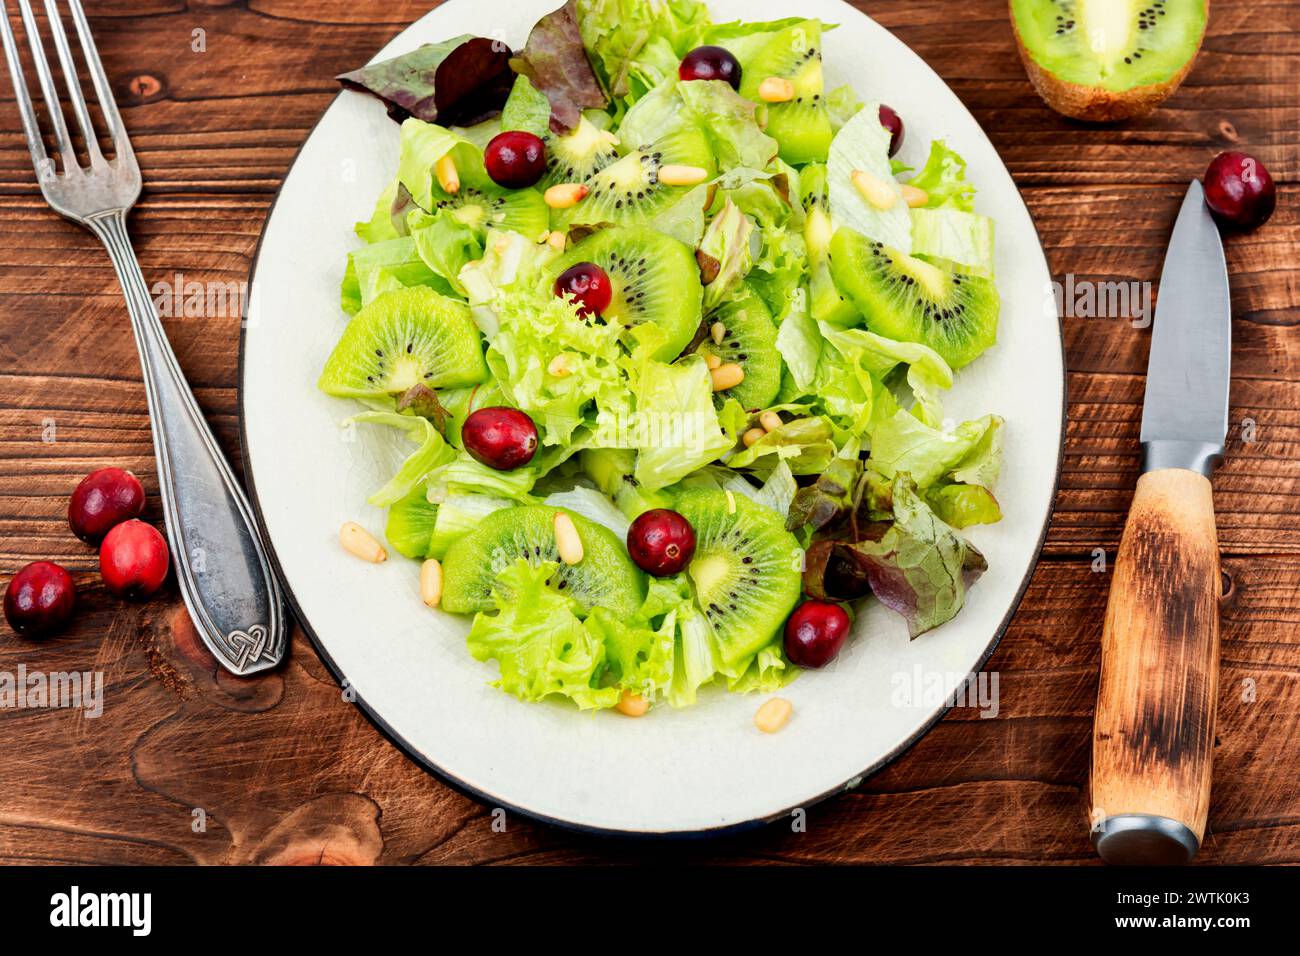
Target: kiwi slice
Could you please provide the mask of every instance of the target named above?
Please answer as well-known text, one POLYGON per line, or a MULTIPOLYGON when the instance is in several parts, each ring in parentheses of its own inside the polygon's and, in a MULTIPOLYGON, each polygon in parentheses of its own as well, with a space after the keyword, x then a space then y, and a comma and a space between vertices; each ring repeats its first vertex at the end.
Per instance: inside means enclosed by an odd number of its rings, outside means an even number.
POLYGON ((600 129, 583 116, 574 132, 561 136, 549 130, 542 137, 546 145, 547 157, 546 171, 540 184, 542 189, 557 183, 585 182, 619 159, 616 147, 617 137, 608 131, 600 129))
POLYGON ((462 181, 456 193, 446 193, 434 179, 432 190, 434 212, 440 209, 451 209, 456 219, 476 229, 491 226, 498 229, 514 231, 530 239, 539 240, 550 231, 550 211, 541 192, 534 188, 506 189, 493 183, 484 171, 462 170, 462 181))
POLYGON ((727 398, 735 398, 746 410, 760 410, 771 404, 780 388, 781 362, 776 348, 777 328, 765 302, 744 285, 739 296, 722 304, 705 318, 710 331, 720 322, 724 330, 721 342, 715 342, 711 333, 697 349, 701 354, 718 356, 722 364, 739 364, 746 374, 741 383, 723 392, 715 393, 715 402, 720 406, 727 398))
POLYGON ((466 303, 440 295, 424 285, 390 291, 377 297, 351 319, 325 365, 317 386, 330 395, 364 398, 405 392, 419 383, 432 388, 466 386, 482 382, 488 377, 479 333, 466 303))
POLYGON ((671 186, 659 182, 659 170, 668 164, 702 167, 710 178, 716 173, 716 163, 704 133, 693 126, 682 125, 667 132, 651 144, 640 146, 585 181, 589 191, 586 197, 574 206, 557 212, 557 225, 565 228, 578 225, 636 225, 646 223, 682 198, 693 186, 671 186))
POLYGON ((391 506, 388 512, 385 531, 385 536, 397 551, 407 558, 421 559, 427 555, 434 530, 438 507, 427 500, 425 484, 421 483, 408 495, 391 506))
POLYGON ((966 274, 944 264, 926 261, 894 250, 844 227, 836 232, 830 244, 831 272, 838 287, 848 294, 866 318, 868 326, 877 333, 898 340, 920 342, 934 349, 955 369, 966 365, 995 342, 1000 300, 993 280, 981 276, 966 274))
POLYGON ((1192 66, 1208 21, 1208 0, 1011 0, 1012 17, 1021 56, 1033 85, 1051 107, 1066 116, 1093 121, 1114 121, 1147 114, 1175 90, 1192 66))
POLYGON ((470 613, 495 607, 490 597, 500 570, 521 557, 535 565, 549 561, 559 564, 550 584, 556 590, 573 596, 584 608, 603 607, 626 619, 637 611, 645 598, 646 585, 644 575, 633 565, 622 542, 611 531, 567 510, 541 505, 506 508, 486 516, 476 529, 450 546, 443 561, 444 585, 441 607, 454 613, 470 613), (567 565, 560 560, 554 533, 555 515, 563 510, 575 524, 583 547, 583 558, 577 565, 567 565))
POLYGON ((601 267, 610 276, 613 293, 612 303, 601 314, 605 320, 631 326, 646 322, 655 323, 665 334, 666 340, 654 356, 665 361, 676 358, 690 341, 699 324, 703 292, 694 251, 679 241, 646 226, 602 229, 576 244, 551 266, 550 282, 576 263, 591 262, 601 267))
POLYGON ((742 495, 715 490, 690 490, 678 498, 677 509, 690 523, 696 534, 696 552, 688 568, 697 604, 715 633, 725 663, 736 665, 769 643, 799 599, 801 583, 801 551, 795 537, 785 530, 782 517, 742 495))
POLYGON ((743 63, 740 94, 762 103, 758 93, 762 80, 773 77, 791 80, 795 97, 787 102, 768 104, 766 133, 779 141, 781 158, 792 165, 827 160, 833 133, 830 117, 824 101, 824 83, 821 52, 821 23, 816 20, 805 20, 787 27, 773 35, 769 42, 743 63))
POLYGON ((843 327, 856 324, 859 317, 853 305, 842 296, 834 283, 829 264, 829 246, 834 230, 831 218, 828 193, 827 166, 823 163, 810 163, 800 172, 800 197, 806 213, 804 235, 808 257, 809 275, 810 313, 814 319, 843 327))

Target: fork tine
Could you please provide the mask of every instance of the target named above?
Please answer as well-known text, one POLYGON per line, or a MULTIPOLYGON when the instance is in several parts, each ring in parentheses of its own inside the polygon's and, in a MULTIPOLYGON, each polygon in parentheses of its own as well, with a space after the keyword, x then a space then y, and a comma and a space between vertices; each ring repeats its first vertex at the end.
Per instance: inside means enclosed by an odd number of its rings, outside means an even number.
POLYGON ((62 109, 36 21, 29 0, 19 0, 19 5, 41 87, 55 132, 63 168, 67 172, 79 166, 75 152, 63 115, 62 109))
POLYGON ((118 158, 134 156, 130 142, 84 12, 80 0, 67 0, 102 112, 109 125, 111 138, 118 158))
POLYGON ((104 160, 81 87, 76 67, 63 25, 61 16, 55 0, 45 0, 45 7, 67 87, 69 98, 83 133, 87 150, 92 166, 104 164, 104 160))
POLYGON ((0 31, 17 103, 38 180, 42 183, 50 170, 50 161, 46 153, 37 117, 25 79, 14 33, 6 4, 0 0, 0 31))

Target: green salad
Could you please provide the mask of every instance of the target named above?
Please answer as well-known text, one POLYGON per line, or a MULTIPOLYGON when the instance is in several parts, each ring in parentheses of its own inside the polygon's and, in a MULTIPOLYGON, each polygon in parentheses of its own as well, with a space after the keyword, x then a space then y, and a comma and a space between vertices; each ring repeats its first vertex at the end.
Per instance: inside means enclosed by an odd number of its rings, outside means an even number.
POLYGON ((894 160, 902 123, 867 90, 825 87, 821 38, 834 27, 814 20, 716 23, 696 0, 574 0, 538 21, 521 52, 489 38, 461 36, 340 77, 346 86, 380 96, 401 126, 395 177, 356 231, 363 244, 348 256, 340 297, 348 322, 318 381, 322 391, 361 403, 352 421, 394 430, 411 443, 409 456, 369 502, 387 509, 386 541, 405 557, 425 562, 432 604, 471 618, 467 651, 499 670, 498 688, 528 702, 563 696, 582 709, 695 703, 701 687, 770 692, 835 655, 840 644, 802 645, 785 624, 800 603, 847 619, 861 600, 878 600, 904 617, 913 638, 953 618, 986 562, 961 529, 1002 518, 994 493, 1005 424, 997 416, 945 423, 942 396, 956 372, 994 344, 1000 303, 993 277, 993 222, 975 211, 964 159, 936 139, 918 170, 894 160))

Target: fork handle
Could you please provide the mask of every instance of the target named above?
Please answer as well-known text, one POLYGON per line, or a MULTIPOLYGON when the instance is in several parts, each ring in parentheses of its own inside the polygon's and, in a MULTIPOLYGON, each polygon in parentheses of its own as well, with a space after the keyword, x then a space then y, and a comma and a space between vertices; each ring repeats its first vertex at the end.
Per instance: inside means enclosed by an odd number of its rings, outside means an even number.
POLYGON ((201 638, 223 666, 237 675, 247 675, 275 666, 284 655, 287 622, 282 596, 247 499, 206 423, 169 344, 126 231, 126 212, 119 210, 88 219, 87 226, 105 243, 125 296, 139 352, 157 462, 161 498, 180 591, 201 638))

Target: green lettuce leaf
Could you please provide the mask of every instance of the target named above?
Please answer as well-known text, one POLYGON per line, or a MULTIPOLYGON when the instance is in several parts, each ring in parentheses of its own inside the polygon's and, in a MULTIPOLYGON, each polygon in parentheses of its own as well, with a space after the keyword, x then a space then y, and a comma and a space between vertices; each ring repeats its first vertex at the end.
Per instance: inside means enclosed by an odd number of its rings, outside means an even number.
POLYGON ((848 227, 872 239, 903 252, 910 252, 912 247, 911 220, 908 206, 902 199, 901 188, 894 179, 888 155, 891 134, 879 123, 879 102, 870 102, 845 124, 831 142, 827 171, 830 212, 836 227, 848 227), (852 182, 852 172, 862 170, 879 178, 895 192, 895 201, 889 209, 881 209, 866 200, 852 182))
POLYGON ((427 556, 441 560, 451 545, 478 526, 485 517, 501 509, 514 506, 515 502, 510 499, 461 490, 449 490, 437 505, 429 504, 437 510, 433 526, 425 551, 427 556))
POLYGON ((966 180, 966 162, 957 152, 948 148, 943 140, 934 140, 931 145, 926 164, 908 183, 913 186, 925 190, 929 197, 926 208, 953 208, 960 211, 973 212, 975 187, 966 180))
POLYGON ((752 267, 751 239, 755 224, 727 197, 722 208, 711 220, 700 243, 697 255, 703 276, 707 279, 704 289, 703 306, 705 312, 710 311, 728 299, 732 292, 737 289, 752 267))
POLYGON ((889 480, 902 473, 910 475, 916 487, 923 490, 966 466, 974 472, 996 475, 995 457, 1002 420, 996 416, 989 415, 963 423, 950 432, 941 431, 922 422, 909 413, 900 411, 880 424, 872 433, 869 466, 889 480))
POLYGON ((755 103, 741 96, 724 80, 678 82, 674 84, 677 95, 681 97, 694 119, 709 140, 720 169, 727 170, 738 168, 764 169, 778 155, 779 143, 760 128, 755 117, 757 107, 755 103))
MULTIPOLYGON (((933 426, 943 422, 942 402, 938 392, 952 388, 953 372, 941 356, 924 344, 893 340, 864 329, 840 329, 824 323, 820 332, 858 369, 865 370, 875 382, 880 382, 900 364, 907 365, 907 381, 917 405, 913 412, 920 420, 933 426)), ((893 411, 881 408, 874 417, 878 422, 893 411)))
POLYGON ((460 271, 469 263, 478 260, 483 255, 483 246, 475 230, 454 217, 450 210, 442 209, 431 215, 418 210, 409 217, 410 237, 421 260, 459 296, 465 297, 466 291, 459 278, 460 271))
POLYGON ((994 270, 994 223, 989 217, 951 207, 931 208, 922 207, 911 210, 913 230, 913 254, 924 258, 939 259, 965 266, 976 274, 992 277, 994 270))
POLYGON ((403 123, 400 134, 398 180, 419 207, 430 212, 436 207, 434 171, 435 164, 446 155, 451 154, 462 176, 473 168, 483 166, 479 150, 458 134, 446 128, 413 118, 403 123))
POLYGON ((721 428, 713 402, 712 380, 703 358, 695 354, 672 365, 647 358, 642 361, 635 377, 636 415, 634 442, 639 451, 635 471, 637 483, 651 491, 662 488, 713 461, 733 447, 735 439, 721 428))
POLYGON ((368 499, 371 504, 382 507, 392 505, 404 498, 433 470, 454 460, 457 454, 428 419, 413 415, 404 415, 393 412, 365 412, 350 418, 351 422, 380 424, 406 432, 409 438, 418 443, 418 448, 406 458, 394 476, 368 499))
POLYGON ((1002 515, 999 503, 988 488, 976 485, 954 483, 937 485, 925 492, 926 502, 940 519, 954 528, 961 529, 977 524, 991 524, 1001 520, 1002 515))
POLYGON ((592 64, 605 88, 615 101, 619 114, 666 78, 675 77, 681 57, 702 42, 703 31, 710 25, 706 4, 692 0, 579 0, 577 8, 580 33, 592 64))
POLYGON ((832 424, 827 418, 820 416, 809 416, 787 422, 767 433, 751 446, 742 450, 727 460, 728 466, 735 469, 757 467, 761 468, 774 467, 779 462, 785 463, 795 475, 821 474, 836 456, 832 424), (766 456, 777 456, 770 460, 766 456))

